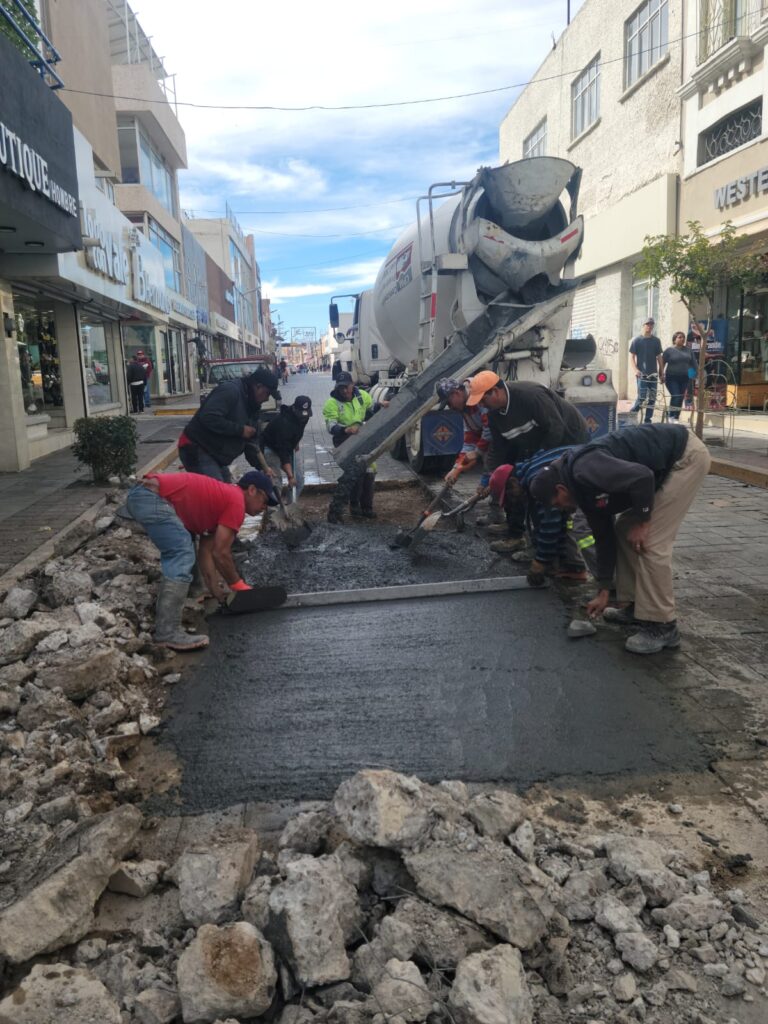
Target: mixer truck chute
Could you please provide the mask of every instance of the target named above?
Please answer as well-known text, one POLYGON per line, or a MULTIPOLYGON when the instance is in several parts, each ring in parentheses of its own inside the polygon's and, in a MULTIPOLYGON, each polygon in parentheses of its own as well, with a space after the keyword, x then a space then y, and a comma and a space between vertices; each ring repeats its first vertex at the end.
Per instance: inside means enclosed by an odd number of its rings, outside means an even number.
MULTIPOLYGON (((336 450, 335 456, 345 472, 353 473, 387 448, 403 447, 418 469, 433 455, 427 443, 434 437, 447 438, 451 424, 445 423, 435 432, 435 383, 442 377, 464 377, 491 363, 503 378, 534 380, 552 388, 560 388, 563 365, 574 366, 565 349, 573 295, 578 282, 572 278, 573 265, 582 243, 584 226, 576 211, 580 171, 567 160, 539 156, 494 168, 481 168, 470 182, 435 184, 417 204, 417 221, 399 237, 379 271, 371 298, 377 332, 393 358, 405 369, 397 378, 380 377, 376 391, 387 391, 391 404, 336 450)), ((613 423, 616 396, 607 373, 603 384, 587 374, 590 384, 571 385, 571 394, 580 405, 587 391, 591 406, 608 406, 607 416, 592 416, 594 424, 613 423)), ((461 422, 436 467, 461 448, 461 422)))

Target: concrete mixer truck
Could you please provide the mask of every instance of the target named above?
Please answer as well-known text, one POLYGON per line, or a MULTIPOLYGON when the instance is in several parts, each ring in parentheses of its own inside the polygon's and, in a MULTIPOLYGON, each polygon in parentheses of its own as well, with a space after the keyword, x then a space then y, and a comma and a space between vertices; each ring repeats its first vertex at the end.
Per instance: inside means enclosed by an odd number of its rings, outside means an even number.
MULTIPOLYGON (((537 381, 557 390, 580 407, 594 437, 615 427, 616 396, 608 369, 586 368, 595 358, 594 339, 567 339, 576 281, 572 269, 583 239, 583 220, 576 212, 581 171, 567 160, 538 156, 493 168, 481 168, 470 182, 435 183, 417 202, 417 220, 397 240, 379 271, 372 293, 364 293, 374 315, 368 319, 398 368, 397 376, 380 376, 374 390, 391 398, 389 407, 379 412, 359 434, 351 436, 334 453, 343 470, 356 471, 386 450, 409 459, 416 470, 442 471, 461 448, 462 420, 452 412, 435 410, 437 381, 443 377, 466 377, 483 367, 493 367, 503 378, 537 381)), ((352 333, 358 358, 365 350, 364 302, 358 301, 352 333)), ((330 323, 338 323, 338 306, 331 303, 330 323)))

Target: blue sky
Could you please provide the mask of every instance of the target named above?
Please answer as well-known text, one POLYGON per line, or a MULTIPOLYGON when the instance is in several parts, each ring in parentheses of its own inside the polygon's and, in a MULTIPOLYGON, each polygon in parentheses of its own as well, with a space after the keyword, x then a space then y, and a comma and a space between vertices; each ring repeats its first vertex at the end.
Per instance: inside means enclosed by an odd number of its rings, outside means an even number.
MULTIPOLYGON (((227 200, 245 231, 254 233, 264 286, 286 327, 316 327, 319 335, 326 326, 330 295, 367 288, 401 229, 415 219, 415 201, 433 182, 469 178, 480 165, 498 162, 498 127, 518 90, 482 97, 371 110, 297 112, 178 109, 187 138, 189 170, 180 175, 181 206, 198 216, 222 216, 227 200)), ((528 80, 566 25, 566 0, 543 0, 535 5, 514 0, 484 0, 472 4, 455 0, 414 0, 408 5, 332 0, 319 4, 219 0, 217 4, 172 0, 156 0, 140 8, 137 16, 170 73, 176 73, 178 100, 201 104, 301 106, 387 103, 492 89, 528 80)), ((583 0, 571 0, 572 16, 583 0)))

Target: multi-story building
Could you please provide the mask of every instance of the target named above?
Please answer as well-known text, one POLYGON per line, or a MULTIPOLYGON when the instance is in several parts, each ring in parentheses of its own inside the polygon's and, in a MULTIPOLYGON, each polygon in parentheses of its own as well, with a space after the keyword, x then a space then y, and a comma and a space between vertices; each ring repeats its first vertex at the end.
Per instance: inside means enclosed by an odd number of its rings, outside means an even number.
POLYGON ((253 237, 245 235, 236 218, 227 204, 225 218, 186 218, 185 224, 212 259, 232 281, 232 304, 234 308, 234 321, 238 329, 238 338, 241 344, 240 355, 245 356, 256 351, 265 352, 260 276, 255 256, 253 237))
POLYGON ((585 241, 574 272, 583 279, 575 297, 571 328, 573 337, 595 336, 601 359, 610 367, 620 396, 634 396, 634 384, 628 381, 628 342, 650 314, 656 319, 656 332, 666 344, 674 330, 688 327, 683 308, 666 290, 636 279, 634 270, 647 235, 674 233, 678 227, 678 177, 682 164, 680 118, 680 40, 683 33, 682 0, 586 0, 503 120, 500 130, 500 159, 507 161, 542 155, 566 158, 583 169, 578 208, 585 218, 585 241))
MULTIPOLYGON (((768 102, 766 67, 768 63, 768 2, 764 0, 684 0, 685 17, 683 63, 683 83, 681 87, 683 160, 681 195, 681 222, 698 221, 710 237, 716 240, 724 224, 730 220, 751 248, 768 254, 768 143, 763 128, 763 112, 768 102)), ((722 288, 717 296, 710 350, 722 359, 729 382, 734 384, 739 405, 762 409, 768 397, 768 276, 764 285, 745 295, 738 289, 722 288)))

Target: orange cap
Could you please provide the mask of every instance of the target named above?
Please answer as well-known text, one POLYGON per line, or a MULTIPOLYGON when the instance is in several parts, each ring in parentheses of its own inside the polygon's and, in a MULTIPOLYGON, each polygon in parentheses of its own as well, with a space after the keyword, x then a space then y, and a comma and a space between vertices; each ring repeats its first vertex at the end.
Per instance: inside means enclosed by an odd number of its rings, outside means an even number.
POLYGON ((469 392, 467 402, 468 405, 475 405, 480 404, 485 393, 501 383, 501 378, 495 373, 491 371, 481 371, 469 380, 469 392))

